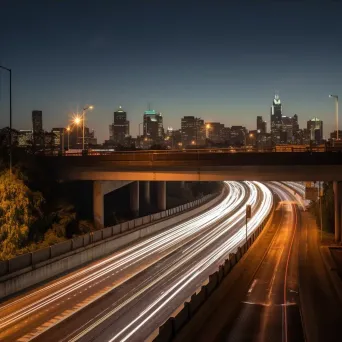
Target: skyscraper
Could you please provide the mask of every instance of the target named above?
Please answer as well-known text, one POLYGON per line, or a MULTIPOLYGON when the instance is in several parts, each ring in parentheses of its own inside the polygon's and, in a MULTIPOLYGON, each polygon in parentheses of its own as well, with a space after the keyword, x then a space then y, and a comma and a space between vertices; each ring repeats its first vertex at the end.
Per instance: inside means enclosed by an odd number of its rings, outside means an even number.
POLYGON ((218 143, 222 141, 221 136, 221 132, 225 125, 218 122, 206 122, 205 124, 206 134, 206 138, 215 143, 218 143))
POLYGON ((115 143, 123 145, 127 136, 129 136, 129 122, 127 119, 127 114, 124 110, 123 111, 121 106, 120 105, 118 110, 114 112, 114 121, 110 130, 111 135, 110 139, 114 141, 115 143))
POLYGON ((320 144, 323 139, 323 121, 319 119, 316 117, 314 117, 314 118, 308 121, 307 122, 307 129, 310 133, 310 140, 316 142, 314 143, 320 144))
POLYGON ((42 117, 42 111, 37 110, 33 110, 32 113, 32 123, 33 131, 32 129, 33 137, 33 143, 36 145, 42 145, 44 142, 43 132, 42 117))
POLYGON ((262 116, 257 116, 257 131, 260 133, 266 133, 267 131, 267 125, 266 121, 264 121, 262 116))
POLYGON ((161 143, 163 139, 164 134, 163 125, 163 118, 161 114, 162 113, 158 113, 154 110, 148 110, 144 112, 143 121, 143 132, 144 136, 150 138, 155 143, 161 143))
POLYGON ((206 128, 204 124, 204 120, 197 118, 193 116, 184 116, 181 120, 181 129, 182 141, 183 147, 187 146, 191 146, 202 145, 205 143, 206 133, 206 128))
POLYGON ((273 144, 279 144, 281 139, 281 135, 280 133, 282 129, 282 105, 278 94, 275 94, 271 108, 271 135, 273 144))
POLYGON ((43 131, 42 118, 42 111, 37 110, 33 110, 32 113, 32 120, 33 134, 40 133, 43 131))

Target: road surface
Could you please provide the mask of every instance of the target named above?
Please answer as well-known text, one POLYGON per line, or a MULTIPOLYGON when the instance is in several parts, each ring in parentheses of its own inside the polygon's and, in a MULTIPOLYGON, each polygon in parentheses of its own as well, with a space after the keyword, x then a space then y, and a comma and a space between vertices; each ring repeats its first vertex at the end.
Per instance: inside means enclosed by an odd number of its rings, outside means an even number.
POLYGON ((0 305, 0 341, 52 340, 57 341, 96 340, 100 341, 109 340, 113 341, 142 340, 167 319, 172 312, 190 296, 227 256, 230 252, 234 251, 245 238, 244 224, 245 220, 245 205, 250 203, 254 214, 248 225, 250 234, 268 213, 272 203, 272 194, 263 184, 252 182, 228 182, 224 184, 230 191, 220 204, 198 216, 158 234, 140 241, 106 258, 8 301, 0 305))

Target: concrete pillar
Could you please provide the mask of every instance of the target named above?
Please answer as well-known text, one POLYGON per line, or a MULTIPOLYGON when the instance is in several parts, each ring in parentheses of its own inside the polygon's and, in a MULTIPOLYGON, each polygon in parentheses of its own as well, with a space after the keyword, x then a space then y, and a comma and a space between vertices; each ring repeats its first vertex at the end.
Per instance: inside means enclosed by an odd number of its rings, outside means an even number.
POLYGON ((162 211, 166 210, 166 182, 164 181, 159 181, 157 185, 157 204, 158 210, 162 211))
POLYGON ((137 182, 132 182, 130 185, 130 208, 132 212, 135 217, 139 216, 139 181, 135 181, 137 182))
POLYGON ((93 184, 93 211, 94 223, 97 228, 103 228, 104 224, 104 195, 102 187, 102 182, 100 181, 94 181, 93 184))
POLYGON ((341 218, 341 212, 340 197, 341 197, 339 192, 340 188, 339 183, 336 181, 333 182, 334 201, 334 205, 335 223, 335 240, 336 242, 340 242, 341 238, 341 226, 340 222, 341 218))
POLYGON ((144 183, 143 181, 143 198, 145 203, 149 205, 150 203, 150 183, 149 181, 145 181, 144 183))

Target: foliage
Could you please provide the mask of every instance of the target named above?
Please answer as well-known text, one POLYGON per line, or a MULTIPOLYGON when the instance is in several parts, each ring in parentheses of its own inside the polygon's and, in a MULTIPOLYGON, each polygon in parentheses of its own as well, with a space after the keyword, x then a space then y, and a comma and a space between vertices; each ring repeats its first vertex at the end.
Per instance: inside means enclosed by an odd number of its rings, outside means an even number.
POLYGON ((7 171, 0 172, 0 259, 8 258, 16 254, 17 250, 24 246, 28 238, 30 226, 42 215, 40 208, 44 199, 41 193, 32 191, 25 185, 23 176, 19 170, 14 170, 13 174, 11 174, 7 171))

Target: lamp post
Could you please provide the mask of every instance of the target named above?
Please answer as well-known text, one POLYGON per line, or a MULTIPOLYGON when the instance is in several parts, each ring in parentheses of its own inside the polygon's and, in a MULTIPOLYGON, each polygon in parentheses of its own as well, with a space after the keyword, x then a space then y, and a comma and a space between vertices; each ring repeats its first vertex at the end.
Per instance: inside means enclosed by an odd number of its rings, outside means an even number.
POLYGON ((339 134, 338 123, 338 95, 329 95, 330 98, 335 98, 336 110, 336 142, 339 138, 339 134))
POLYGON ((10 176, 12 173, 12 71, 11 69, 0 65, 0 69, 1 69, 5 70, 9 72, 9 84, 10 90, 9 99, 10 105, 9 109, 10 113, 10 133, 9 137, 10 153, 10 176))
POLYGON ((87 110, 89 110, 93 109, 93 106, 88 106, 84 108, 83 107, 82 118, 82 137, 83 135, 82 142, 82 150, 86 149, 85 148, 85 115, 87 110))
POLYGON ((69 144, 70 138, 69 140, 70 136, 70 126, 69 126, 66 128, 67 132, 67 148, 69 151, 69 144))

